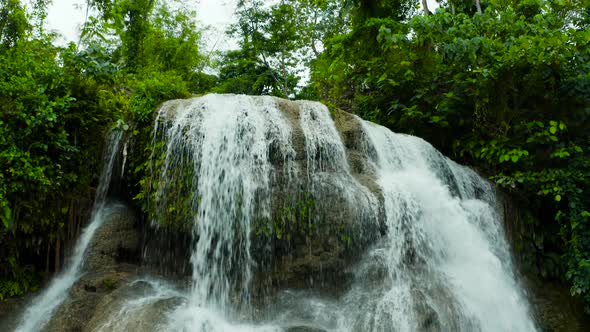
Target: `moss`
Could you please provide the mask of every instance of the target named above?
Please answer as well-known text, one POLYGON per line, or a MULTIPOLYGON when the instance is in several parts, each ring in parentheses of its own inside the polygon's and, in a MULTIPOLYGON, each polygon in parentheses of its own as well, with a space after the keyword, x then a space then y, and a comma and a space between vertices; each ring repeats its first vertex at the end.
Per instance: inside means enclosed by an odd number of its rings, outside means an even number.
POLYGON ((291 196, 287 197, 280 207, 274 209, 272 219, 256 219, 253 225, 253 235, 263 240, 270 241, 283 241, 287 243, 298 242, 306 242, 313 238, 322 238, 326 239, 331 238, 337 239, 343 247, 352 247, 354 237, 352 230, 347 229, 346 225, 342 224, 327 223, 328 218, 324 214, 322 207, 312 193, 305 191, 301 191, 291 196))
POLYGON ((339 108, 335 104, 331 102, 330 102, 325 103, 325 104, 329 110, 332 118, 334 120, 336 120, 337 117, 339 112, 341 112, 339 108))
POLYGON ((307 235, 317 230, 317 225, 315 222, 314 218, 317 214, 315 210, 316 202, 312 194, 308 192, 303 192, 297 198, 293 199, 291 204, 278 208, 277 215, 273 220, 273 234, 278 239, 285 237, 288 242, 291 238, 296 232, 300 235, 307 235))
MULTIPOLYGON (((130 161, 135 167, 131 176, 137 184, 135 189, 137 193, 134 198, 148 218, 162 227, 184 231, 189 231, 195 221, 194 208, 194 198, 193 183, 195 179, 193 160, 187 151, 181 151, 182 147, 172 147, 176 151, 167 151, 167 147, 162 136, 164 131, 159 131, 154 138, 153 128, 148 128, 136 136, 136 155, 132 156, 130 161), (168 170, 167 181, 164 181, 161 176, 168 152, 185 156, 182 163, 168 170)), ((161 119, 160 126, 165 126, 166 119, 161 119)))
POLYGON ((115 289, 116 287, 116 281, 110 278, 106 278, 102 280, 102 285, 105 289, 110 291, 115 289))

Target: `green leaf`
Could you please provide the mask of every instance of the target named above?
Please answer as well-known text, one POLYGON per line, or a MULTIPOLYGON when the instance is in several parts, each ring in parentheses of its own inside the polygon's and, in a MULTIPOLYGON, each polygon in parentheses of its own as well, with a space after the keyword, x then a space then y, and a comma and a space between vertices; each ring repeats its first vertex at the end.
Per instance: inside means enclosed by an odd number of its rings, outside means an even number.
POLYGON ((559 200, 560 202, 562 198, 561 195, 556 195, 555 197, 555 201, 559 202, 559 200))
POLYGON ((11 209, 7 206, 5 205, 3 208, 3 215, 2 220, 4 225, 6 229, 10 229, 11 227, 11 209))

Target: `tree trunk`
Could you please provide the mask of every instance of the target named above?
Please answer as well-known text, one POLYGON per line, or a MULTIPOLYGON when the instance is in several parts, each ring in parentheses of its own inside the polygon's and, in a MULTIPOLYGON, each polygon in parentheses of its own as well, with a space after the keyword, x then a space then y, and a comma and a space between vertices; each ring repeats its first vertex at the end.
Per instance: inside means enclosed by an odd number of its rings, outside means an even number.
MULTIPOLYGON (((316 41, 315 36, 315 29, 312 29, 313 32, 311 32, 312 36, 310 36, 311 44, 311 48, 316 58, 319 57, 319 53, 316 47, 315 42, 316 41)), ((318 24, 317 19, 317 11, 314 11, 313 21, 314 25, 316 25, 318 24)))
POLYGON ((281 56, 281 63, 283 75, 283 81, 284 79, 283 87, 285 98, 289 99, 290 91, 288 85, 288 78, 289 80, 288 71, 286 66, 286 62, 285 60, 286 56, 287 55, 283 54, 281 56))
POLYGON ((423 10, 425 15, 430 15, 432 14, 428 8, 428 5, 427 0, 422 0, 422 4, 423 10))
POLYGON ((55 253, 55 273, 58 273, 60 270, 60 240, 58 239, 56 240, 55 253))
POLYGON ((475 0, 476 7, 477 9, 477 13, 480 15, 482 15, 482 11, 481 7, 480 0, 475 0))
POLYGON ((50 269, 50 260, 51 244, 49 240, 48 242, 46 256, 46 267, 45 269, 46 275, 49 275, 50 269))

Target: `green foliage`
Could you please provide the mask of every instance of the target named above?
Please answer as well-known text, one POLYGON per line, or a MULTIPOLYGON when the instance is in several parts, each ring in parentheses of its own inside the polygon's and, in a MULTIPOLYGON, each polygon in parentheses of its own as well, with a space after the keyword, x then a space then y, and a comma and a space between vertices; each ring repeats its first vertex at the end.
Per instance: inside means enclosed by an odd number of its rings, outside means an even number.
POLYGON ((158 104, 166 100, 172 99, 185 98, 191 96, 188 91, 187 84, 182 77, 174 72, 149 72, 135 78, 129 84, 132 90, 131 99, 131 110, 133 114, 133 118, 138 124, 151 124, 153 119, 152 115, 158 104))
POLYGON ((255 94, 265 94, 286 97, 294 95, 297 84, 299 80, 298 73, 301 69, 297 67, 298 62, 297 58, 301 40, 297 36, 297 14, 291 1, 282 1, 269 7, 259 0, 239 1, 237 6, 238 23, 233 26, 228 33, 235 37, 240 38, 240 50, 227 53, 222 60, 223 64, 220 69, 220 78, 222 82, 216 91, 225 92, 255 94))
POLYGON ((22 268, 16 265, 16 261, 13 266, 11 276, 0 278, 0 301, 13 297, 21 296, 29 292, 33 292, 38 290, 38 286, 40 283, 40 277, 33 268, 29 267, 22 268))
POLYGON ((354 3, 353 16, 353 21, 357 24, 362 25, 367 20, 371 18, 390 18, 399 21, 403 21, 414 14, 418 6, 418 1, 408 0, 357 0, 353 1, 350 1, 354 3))
POLYGON ((326 40, 326 49, 312 66, 312 81, 309 86, 323 100, 399 131, 424 137, 444 152, 489 174, 496 183, 510 191, 534 211, 541 222, 539 231, 547 230, 546 239, 561 239, 568 279, 573 283, 572 294, 583 295, 590 304, 590 227, 588 216, 590 200, 582 193, 590 188, 590 131, 590 32, 587 28, 589 4, 564 1, 498 1, 482 1, 483 12, 478 16, 471 1, 448 1, 436 13, 401 21, 394 15, 368 15, 347 33, 326 40), (559 235, 549 232, 556 221, 562 229, 559 235))
MULTIPOLYGON (((199 52, 198 44, 200 36, 188 11, 174 11, 153 1, 94 1, 90 3, 101 11, 99 17, 90 19, 83 29, 83 48, 71 44, 65 48, 55 46, 51 36, 43 32, 41 20, 45 17, 44 1, 37 1, 29 18, 18 0, 3 0, 0 12, 0 104, 0 298, 21 295, 36 288, 40 280, 39 271, 50 270, 50 256, 60 256, 59 246, 75 233, 76 222, 89 212, 77 207, 81 198, 91 197, 98 180, 105 133, 115 124, 125 127, 129 135, 141 141, 149 135, 154 109, 164 100, 188 97, 191 92, 203 92, 215 84, 215 78, 200 72, 204 59, 199 52)), ((138 159, 148 160, 149 152, 141 150, 128 161, 135 168, 140 163, 138 159)), ((133 185, 138 182, 142 175, 130 177, 133 185)))
POLYGON ((83 174, 79 174, 80 164, 77 158, 84 143, 76 144, 70 135, 70 128, 75 126, 76 119, 72 111, 75 98, 68 87, 72 79, 65 75, 66 68, 60 64, 59 50, 52 46, 48 37, 34 40, 19 40, 9 47, 0 48, 0 157, 0 258, 0 277, 8 290, 4 294, 18 295, 34 287, 31 283, 38 280, 32 277, 23 278, 28 274, 18 272, 21 266, 22 252, 39 250, 60 237, 64 224, 64 216, 60 210, 69 201, 64 189, 76 187, 77 183, 84 181, 83 174))
POLYGON ((240 0, 237 9, 238 23, 232 26, 228 32, 232 36, 239 39, 240 50, 231 51, 224 54, 221 60, 220 71, 220 84, 215 91, 261 95, 262 94, 292 98, 298 95, 304 96, 314 92, 307 89, 302 92, 302 88, 299 84, 305 76, 303 72, 305 66, 309 66, 321 52, 323 39, 346 31, 349 24, 348 19, 354 4, 336 0, 283 0, 270 5, 260 0, 240 0))
POLYGON ((7 194, 20 196, 31 190, 44 194, 53 183, 62 181, 66 175, 58 162, 54 163, 51 157, 56 156, 61 163, 67 163, 66 158, 77 149, 68 142, 63 115, 67 113, 74 100, 63 87, 64 80, 61 68, 56 63, 56 51, 45 41, 38 41, 33 43, 21 44, 5 51, 0 57, 3 66, 0 70, 1 81, 0 85, 1 115, 0 127, 2 137, 0 142, 1 178, 11 180, 6 190, 7 194))
POLYGON ((82 33, 83 41, 90 44, 100 42, 111 46, 118 46, 112 51, 113 61, 122 63, 124 68, 129 72, 158 72, 175 71, 184 77, 191 75, 191 72, 202 68, 203 58, 200 54, 198 44, 200 37, 200 33, 191 17, 196 15, 193 11, 184 9, 173 10, 164 2, 158 2, 154 0, 97 0, 89 2, 91 6, 99 12, 99 17, 91 17, 84 27, 82 33))
POLYGON ((0 42, 5 48, 16 45, 17 41, 24 37, 31 27, 27 19, 25 11, 19 0, 0 0, 0 42))
MULTIPOLYGON (((152 137, 151 131, 143 142, 150 153, 133 171, 140 178, 138 192, 134 199, 139 202, 149 218, 162 227, 189 232, 196 217, 193 215, 194 209, 193 202, 194 194, 194 167, 192 156, 179 159, 183 162, 167 170, 169 180, 161 180, 160 175, 168 153, 175 153, 182 156, 184 152, 183 147, 169 147, 175 151, 168 151, 167 146, 161 136, 162 132, 156 133, 157 137, 152 137)), ((166 125, 165 119, 158 125, 166 125)))
POLYGON ((225 93, 231 93, 253 95, 282 95, 281 88, 278 86, 277 79, 281 75, 279 73, 258 59, 255 52, 251 49, 243 49, 236 51, 231 51, 224 55, 223 60, 224 65, 220 69, 219 78, 220 84, 214 88, 214 92, 225 93))

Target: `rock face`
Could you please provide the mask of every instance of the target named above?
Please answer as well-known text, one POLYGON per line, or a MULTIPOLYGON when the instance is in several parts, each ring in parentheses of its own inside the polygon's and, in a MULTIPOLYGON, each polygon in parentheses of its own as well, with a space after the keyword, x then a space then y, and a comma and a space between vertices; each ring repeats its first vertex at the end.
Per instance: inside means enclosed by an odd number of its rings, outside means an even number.
POLYGON ((98 304, 91 320, 86 322, 83 331, 158 331, 161 324, 165 322, 166 313, 182 304, 184 300, 180 295, 173 292, 168 292, 158 289, 158 285, 147 281, 134 281, 119 288, 104 296, 98 304), (135 305, 128 303, 132 300, 136 300, 135 305), (140 297, 142 301, 137 301, 140 297))
POLYGON ((46 331, 83 331, 94 315, 100 313, 96 311, 105 297, 115 290, 125 285, 137 275, 139 269, 140 235, 137 230, 135 214, 124 205, 119 205, 111 215, 107 216, 103 225, 97 232, 88 249, 82 277, 71 289, 69 298, 57 311, 46 327, 46 331))
POLYGON ((30 300, 30 296, 27 297, 7 299, 0 302, 0 331, 11 331, 15 330, 18 323, 19 316, 16 313, 24 312, 26 308, 27 304, 30 300))
MULTIPOLYGON (((281 163, 274 163, 277 175, 272 183, 271 192, 276 193, 272 200, 273 220, 283 226, 286 234, 279 238, 275 236, 267 243, 274 251, 270 271, 263 271, 264 275, 269 272, 271 282, 275 289, 288 288, 314 288, 331 293, 344 290, 353 277, 348 268, 359 258, 357 254, 383 231, 383 227, 374 227, 383 224, 383 213, 377 206, 377 201, 380 196, 379 186, 375 182, 375 172, 367 157, 364 133, 357 119, 350 114, 338 111, 333 114, 335 126, 344 142, 346 148, 345 152, 347 159, 338 161, 346 163, 347 167, 330 166, 314 174, 309 168, 319 167, 315 163, 326 156, 309 156, 310 147, 306 145, 304 132, 298 125, 301 121, 301 109, 292 104, 282 101, 281 108, 287 115, 294 129, 293 144, 297 156, 291 165, 298 177, 295 181, 285 178, 285 165, 281 163)), ((268 240, 259 235, 257 239, 268 240)), ((269 288, 268 282, 263 287, 269 288)))
POLYGON ((498 189, 497 194, 498 210, 502 212, 502 219, 507 238, 512 247, 518 271, 521 277, 522 282, 529 295, 529 299, 534 309, 535 316, 542 331, 552 332, 587 331, 590 327, 590 319, 584 311, 584 306, 580 299, 573 298, 570 294, 568 286, 556 281, 564 272, 559 270, 561 255, 551 251, 552 243, 546 243, 541 235, 535 232, 536 222, 530 213, 513 202, 507 194, 498 189))
MULTIPOLYGON (((254 215, 249 236, 256 268, 251 290, 254 300, 263 294, 286 288, 314 288, 331 292, 344 289, 352 274, 347 269, 358 257, 363 249, 384 230, 383 212, 379 207, 380 188, 375 181, 375 173, 367 152, 366 138, 358 118, 340 111, 330 114, 317 107, 318 103, 290 101, 269 97, 247 99, 242 107, 253 107, 250 111, 234 110, 244 117, 235 124, 243 142, 238 143, 246 152, 249 144, 264 144, 260 166, 255 165, 252 171, 261 173, 259 181, 263 183, 252 194, 253 211, 262 211, 265 215, 254 215), (256 116, 267 117, 265 127, 253 128, 260 120, 256 116), (258 137, 254 137, 257 131, 266 131, 258 137), (244 131, 254 132, 250 138, 244 131)), ((199 107, 186 100, 176 100, 165 103, 158 117, 156 139, 154 163, 162 168, 154 170, 153 182, 158 184, 157 199, 149 204, 155 207, 151 219, 187 235, 195 231, 188 227, 199 213, 200 202, 194 201, 195 183, 201 181, 195 170, 195 156, 205 153, 208 145, 192 139, 202 136, 206 141, 208 120, 201 117, 199 107)), ((176 266, 187 266, 188 255, 175 254, 176 266), (178 258, 184 258, 185 262, 179 262, 178 258)), ((166 256, 161 250, 156 250, 147 257, 166 256)), ((248 152, 235 153, 238 159, 242 153, 261 153, 253 148, 248 152)), ((170 234, 172 239, 184 239, 188 237, 170 234)), ((231 149, 225 145, 214 149, 231 149)), ((224 96, 229 100, 240 96, 224 96)), ((235 107, 226 104, 220 107, 235 107)))
POLYGON ((90 272, 111 269, 124 262, 127 263, 138 264, 140 259, 140 236, 137 230, 135 213, 125 206, 121 205, 119 209, 112 214, 97 233, 89 247, 83 271, 90 272))

